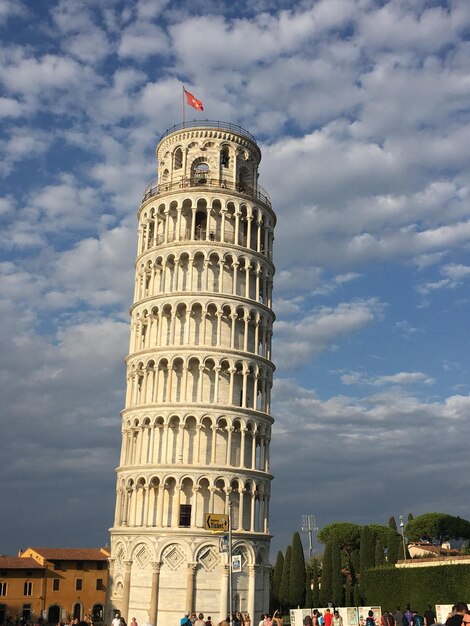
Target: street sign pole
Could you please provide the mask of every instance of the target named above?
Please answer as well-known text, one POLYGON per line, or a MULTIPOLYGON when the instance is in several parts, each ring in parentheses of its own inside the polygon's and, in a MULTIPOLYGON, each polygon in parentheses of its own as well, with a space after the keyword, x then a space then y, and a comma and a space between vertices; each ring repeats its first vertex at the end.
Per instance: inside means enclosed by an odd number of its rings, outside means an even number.
POLYGON ((233 623, 232 622, 233 611, 232 602, 232 595, 233 597, 232 588, 232 513, 231 508, 233 503, 229 500, 228 504, 229 530, 229 544, 228 548, 229 566, 229 624, 233 623))

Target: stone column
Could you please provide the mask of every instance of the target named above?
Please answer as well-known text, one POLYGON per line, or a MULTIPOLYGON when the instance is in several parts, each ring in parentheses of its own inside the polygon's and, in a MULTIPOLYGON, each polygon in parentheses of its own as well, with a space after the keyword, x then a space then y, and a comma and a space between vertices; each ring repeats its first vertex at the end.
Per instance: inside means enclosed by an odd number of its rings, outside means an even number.
POLYGON ((111 600, 111 591, 114 582, 114 578, 115 558, 108 558, 108 579, 106 589, 105 611, 106 609, 105 620, 109 625, 114 617, 114 613, 115 609, 112 605, 111 600))
POLYGON ((152 626, 156 626, 157 622, 158 607, 159 585, 161 562, 152 562, 152 574, 151 593, 149 613, 149 621, 152 626))
POLYGON ((188 563, 187 566, 186 596, 186 611, 192 612, 194 609, 194 580, 196 569, 196 563, 188 563))
POLYGON ((120 609, 121 615, 127 620, 125 621, 130 622, 128 613, 129 609, 130 584, 131 580, 131 575, 132 561, 130 560, 128 561, 124 561, 124 568, 123 595, 120 609))
POLYGON ((228 613, 228 598, 229 576, 229 565, 225 564, 221 567, 223 568, 222 573, 221 587, 220 600, 220 621, 226 620, 228 613))
POLYGON ((248 567, 249 578, 248 597, 248 612, 251 618, 253 625, 255 622, 255 600, 256 578, 256 566, 250 564, 248 567))

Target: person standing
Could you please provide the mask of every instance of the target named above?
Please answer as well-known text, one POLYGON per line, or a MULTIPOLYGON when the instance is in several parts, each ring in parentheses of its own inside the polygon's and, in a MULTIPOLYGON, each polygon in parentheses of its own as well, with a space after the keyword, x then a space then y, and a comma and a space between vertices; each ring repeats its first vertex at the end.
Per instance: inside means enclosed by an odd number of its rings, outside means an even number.
POLYGON ((465 616, 468 611, 468 607, 466 603, 460 602, 455 605, 455 613, 448 618, 445 623, 445 626, 461 626, 465 616))
POLYGON ((404 615, 399 606, 397 606, 396 611, 394 615, 394 618, 395 626, 404 626, 404 615))
POLYGON ((203 613, 199 613, 197 618, 195 622, 194 621, 194 626, 205 626, 204 618, 204 614, 203 613))
POLYGON ((412 622, 412 626, 424 626, 424 619, 415 609, 413 612, 412 622))
POLYGON ((425 626, 431 626, 436 623, 436 615, 434 611, 432 610, 431 605, 427 605, 427 609, 424 613, 424 620, 425 626))
POLYGON ((114 619, 112 621, 112 626, 120 626, 120 617, 121 617, 119 612, 118 611, 115 615, 114 619))
POLYGON ((324 625, 327 626, 331 626, 332 620, 333 620, 333 616, 331 613, 330 608, 326 609, 324 616, 324 625))
POLYGON ((343 619, 339 613, 339 611, 335 610, 333 614, 332 625, 333 626, 343 626, 343 619))

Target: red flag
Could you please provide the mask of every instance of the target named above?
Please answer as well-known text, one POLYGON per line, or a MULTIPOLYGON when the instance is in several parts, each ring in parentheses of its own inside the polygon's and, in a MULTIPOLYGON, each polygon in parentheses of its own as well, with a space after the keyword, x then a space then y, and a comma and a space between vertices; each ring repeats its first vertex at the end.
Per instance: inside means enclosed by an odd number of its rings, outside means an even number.
POLYGON ((199 100, 193 95, 184 88, 184 92, 186 96, 187 100, 187 104, 196 109, 196 110, 203 111, 204 109, 202 102, 199 100))

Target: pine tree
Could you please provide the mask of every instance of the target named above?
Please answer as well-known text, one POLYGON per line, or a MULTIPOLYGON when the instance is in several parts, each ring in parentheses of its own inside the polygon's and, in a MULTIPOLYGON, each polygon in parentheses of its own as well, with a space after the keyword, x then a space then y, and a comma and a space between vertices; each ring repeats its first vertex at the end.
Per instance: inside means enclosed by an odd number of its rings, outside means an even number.
POLYGON ((409 513, 408 516, 407 520, 408 522, 413 520, 414 518, 413 514, 411 513, 409 513))
POLYGON ((305 566, 305 561, 303 548, 299 533, 295 532, 292 539, 292 546, 290 572, 290 591, 289 595, 291 607, 303 607, 305 602, 306 571, 305 566))
POLYGON ((320 604, 320 594, 318 576, 318 564, 317 559, 313 559, 312 570, 312 574, 311 574, 313 582, 312 599, 312 608, 319 608, 320 604))
POLYGON ((323 563, 321 580, 320 601, 322 606, 327 606, 332 600, 332 592, 333 594, 332 585, 332 542, 328 541, 325 546, 325 549, 323 557, 323 563))
POLYGON ((290 575, 291 555, 292 549, 290 545, 289 545, 286 550, 282 573, 281 580, 279 588, 279 599, 281 606, 286 608, 290 608, 290 575))
POLYGON ((396 521, 394 516, 392 515, 389 519, 388 525, 390 529, 395 531, 396 533, 397 531, 397 526, 396 521))
POLYGON ((271 612, 273 612, 277 609, 280 609, 279 590, 281 581, 284 562, 284 557, 282 551, 278 551, 276 562, 273 570, 271 588, 271 612))
POLYGON ((336 606, 343 606, 343 582, 340 547, 338 538, 334 535, 332 542, 332 596, 333 604, 336 606))

